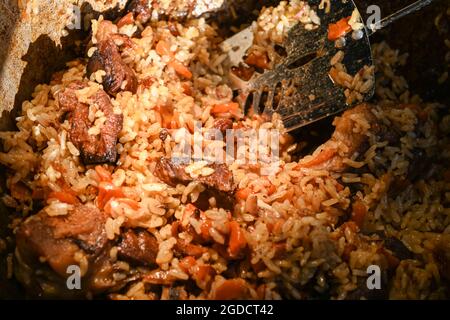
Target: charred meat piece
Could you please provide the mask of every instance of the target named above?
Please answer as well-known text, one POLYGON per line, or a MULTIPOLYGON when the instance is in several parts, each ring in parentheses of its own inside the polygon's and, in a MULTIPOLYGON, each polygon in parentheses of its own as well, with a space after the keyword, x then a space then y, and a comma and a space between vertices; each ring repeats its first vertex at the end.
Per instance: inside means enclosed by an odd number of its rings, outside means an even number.
MULTIPOLYGON (((178 184, 187 184, 194 180, 185 170, 186 165, 182 164, 178 164, 167 158, 160 158, 156 166, 155 173, 158 178, 169 185, 174 186, 178 184)), ((208 187, 216 189, 225 192, 231 192, 234 190, 232 174, 226 166, 222 164, 212 164, 210 167, 214 169, 214 173, 208 176, 202 176, 198 177, 198 181, 204 184, 208 187)))
POLYGON ((105 89, 110 95, 114 95, 121 91, 128 91, 135 93, 138 85, 136 76, 134 72, 122 59, 118 47, 111 38, 100 42, 97 49, 89 60, 87 67, 87 76, 89 77, 98 70, 104 70, 106 74, 103 79, 103 85, 105 89))
POLYGON ((108 96, 104 91, 100 90, 92 97, 92 103, 103 113, 105 120, 100 129, 100 134, 96 135, 90 135, 88 131, 92 125, 89 119, 89 105, 79 102, 74 91, 86 86, 82 83, 76 82, 68 86, 65 90, 58 94, 58 100, 61 108, 68 113, 68 119, 71 126, 69 131, 71 141, 80 151, 82 160, 86 164, 104 163, 107 162, 112 163, 116 161, 117 155, 116 146, 118 135, 122 129, 123 116, 115 114, 110 100, 108 96))
MULTIPOLYGON (((208 176, 199 176, 196 180, 205 185, 207 189, 205 193, 207 197, 215 197, 218 206, 228 209, 232 208, 234 204, 234 190, 233 175, 226 165, 222 164, 213 164, 209 166, 215 170, 214 173, 208 176)), ((182 164, 178 164, 167 158, 160 158, 157 163, 155 169, 155 174, 160 180, 173 187, 179 184, 186 185, 195 180, 185 171, 186 165, 182 164)))
MULTIPOLYGON (((104 249, 108 242, 104 226, 107 217, 95 207, 77 205, 64 216, 50 216, 43 210, 24 221, 17 229, 16 236, 16 275, 21 282, 30 290, 35 290, 44 295, 52 294, 65 295, 70 295, 66 286, 67 270, 70 265, 81 266, 80 256, 85 257, 89 266, 104 249), (46 292, 47 288, 59 288, 57 292, 46 292)), ((83 278, 83 289, 90 290, 89 275, 83 278)))
POLYGON ((131 230, 127 230, 122 236, 122 238, 118 246, 118 252, 119 258, 132 263, 140 265, 152 267, 156 266, 156 258, 159 248, 157 239, 151 234, 144 230, 135 231, 131 230))

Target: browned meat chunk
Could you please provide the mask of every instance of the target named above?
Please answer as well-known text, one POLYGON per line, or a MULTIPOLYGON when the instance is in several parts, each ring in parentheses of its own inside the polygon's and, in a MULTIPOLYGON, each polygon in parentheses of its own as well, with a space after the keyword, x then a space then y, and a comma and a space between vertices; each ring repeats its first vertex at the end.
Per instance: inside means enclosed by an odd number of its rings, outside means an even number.
MULTIPOLYGON (((194 180, 185 170, 186 166, 182 164, 177 164, 166 158, 161 158, 157 163, 155 172, 156 176, 166 183, 172 186, 176 186, 178 184, 187 184, 194 180)), ((208 187, 216 189, 225 192, 231 192, 234 190, 233 181, 233 175, 225 165, 221 164, 213 164, 209 166, 214 169, 214 173, 208 176, 202 176, 198 177, 198 181, 204 184, 208 187)))
POLYGON ((87 67, 87 76, 90 78, 91 74, 99 70, 104 70, 106 74, 103 79, 103 85, 105 89, 109 94, 114 95, 121 91, 129 91, 135 93, 137 88, 137 78, 133 71, 122 59, 118 47, 111 38, 100 42, 97 49, 89 60, 87 67))
MULTIPOLYGON (((208 176, 201 176, 196 179, 207 187, 205 194, 207 198, 211 197, 215 197, 218 206, 228 209, 232 209, 234 202, 234 189, 233 175, 226 165, 222 164, 213 164, 209 166, 215 170, 214 173, 208 176)), ((169 159, 165 158, 160 158, 157 163, 155 169, 155 175, 162 181, 171 186, 175 186, 178 184, 186 185, 195 180, 185 171, 186 165, 175 163, 169 159)), ((203 210, 208 206, 207 201, 207 199, 200 197, 201 202, 198 207, 203 210)))
POLYGON ((150 6, 151 6, 150 1, 148 0, 131 0, 127 6, 127 12, 132 12, 134 16, 135 19, 141 23, 146 23, 151 17, 152 10, 150 6))
POLYGON ((106 219, 103 213, 94 207, 79 205, 66 215, 51 217, 44 210, 26 220, 19 228, 16 235, 18 249, 22 258, 31 264, 38 263, 39 259, 43 259, 48 262, 52 269, 62 276, 66 275, 67 266, 71 264, 76 264, 74 253, 82 249, 86 250, 89 254, 95 254, 99 252, 106 243, 107 239, 104 229, 104 223, 106 219))
MULTIPOLYGON (((16 265, 16 276, 31 290, 36 290, 44 295, 53 293, 45 288, 52 287, 58 290, 58 294, 71 294, 67 291, 66 282, 68 267, 72 265, 81 266, 80 257, 86 257, 89 264, 103 251, 108 242, 104 226, 107 217, 95 207, 77 205, 64 216, 50 216, 44 210, 24 221, 16 231, 16 257, 18 261, 16 265)), ((89 289, 89 280, 86 276, 83 289, 89 289)))
POLYGON ((156 258, 159 248, 157 239, 151 234, 144 230, 135 231, 129 230, 122 235, 122 239, 118 245, 119 251, 118 249, 119 258, 137 264, 151 267, 156 265, 156 258))
POLYGON ((112 163, 116 161, 117 155, 116 146, 118 135, 122 129, 123 116, 115 114, 110 100, 108 96, 104 91, 100 90, 92 97, 93 104, 103 113, 105 120, 98 135, 92 135, 88 132, 92 125, 89 119, 89 105, 79 102, 74 91, 82 88, 86 86, 82 83, 76 82, 68 86, 65 90, 58 94, 58 99, 60 107, 68 113, 68 119, 71 126, 69 134, 71 142, 80 150, 82 160, 86 164, 91 164, 108 162, 112 163))

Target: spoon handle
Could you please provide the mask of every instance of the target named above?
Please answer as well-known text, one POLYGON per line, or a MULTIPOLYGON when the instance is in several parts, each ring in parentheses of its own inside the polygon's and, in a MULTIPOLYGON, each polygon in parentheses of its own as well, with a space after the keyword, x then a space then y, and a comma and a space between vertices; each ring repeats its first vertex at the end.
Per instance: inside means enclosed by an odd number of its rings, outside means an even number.
POLYGON ((390 15, 375 23, 371 24, 368 28, 369 36, 373 34, 377 31, 386 27, 392 23, 403 17, 412 13, 418 11, 432 3, 435 0, 419 0, 390 15))

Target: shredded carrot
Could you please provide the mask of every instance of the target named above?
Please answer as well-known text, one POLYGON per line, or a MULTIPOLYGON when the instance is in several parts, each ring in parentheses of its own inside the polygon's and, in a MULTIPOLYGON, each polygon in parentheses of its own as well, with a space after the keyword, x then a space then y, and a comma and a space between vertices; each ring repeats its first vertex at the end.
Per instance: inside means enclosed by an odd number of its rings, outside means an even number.
POLYGON ((194 267, 192 278, 195 280, 198 287, 204 290, 208 288, 214 277, 216 273, 214 269, 209 265, 198 265, 194 267))
POLYGON ((59 191, 61 192, 54 192, 56 191, 52 192, 48 195, 48 199, 55 199, 61 202, 74 205, 78 203, 78 198, 69 192, 59 191))
POLYGON ((210 238, 209 230, 212 228, 212 224, 210 220, 205 218, 201 225, 200 229, 202 237, 206 240, 210 238))
POLYGON ((193 92, 192 93, 192 88, 189 82, 184 82, 181 84, 183 91, 183 93, 189 96, 192 96, 193 92))
POLYGON ((161 40, 157 43, 156 48, 156 52, 161 56, 168 56, 173 57, 173 53, 170 49, 170 46, 166 41, 162 40, 161 40))
POLYGON ((319 165, 329 160, 335 155, 337 151, 334 149, 324 149, 326 150, 322 150, 319 155, 318 155, 313 159, 308 162, 301 164, 298 165, 301 167, 308 168, 319 165))
POLYGON ((357 226, 361 228, 363 225, 365 217, 367 213, 367 209, 365 205, 362 201, 358 200, 354 202, 352 208, 352 219, 356 224, 357 226))
POLYGON ((134 19, 133 14, 134 13, 130 12, 129 13, 122 17, 117 23, 117 27, 120 28, 125 25, 132 24, 134 23, 134 19))
POLYGON ((95 170, 99 178, 99 181, 112 182, 112 176, 110 172, 103 167, 99 165, 98 164, 95 168, 95 170))
POLYGON ((268 189, 268 195, 271 195, 276 192, 277 189, 275 185, 271 184, 270 185, 268 189))
POLYGON ((228 248, 228 252, 230 256, 230 257, 234 258, 238 256, 245 247, 246 247, 247 243, 245 236, 239 225, 237 221, 232 221, 229 223, 230 231, 230 235, 228 248))
POLYGON ((108 214, 112 214, 112 202, 113 200, 120 204, 126 205, 127 206, 134 210, 138 210, 140 207, 139 202, 136 202, 138 201, 127 198, 116 198, 112 197, 111 199, 107 201, 107 202, 104 206, 104 211, 108 214))
POLYGON ((188 255, 196 257, 201 257, 206 251, 207 253, 207 249, 199 245, 197 245, 190 243, 186 243, 188 244, 183 245, 183 252, 188 255))
POLYGON ((123 198, 124 194, 121 188, 117 187, 113 184, 109 182, 104 182, 104 181, 99 183, 99 192, 97 200, 98 200, 98 208, 103 209, 108 201, 113 198, 123 198))
POLYGON ((348 18, 344 18, 333 24, 330 24, 328 28, 328 38, 330 41, 334 41, 338 39, 346 34, 352 30, 351 26, 348 23, 351 17, 346 17, 348 18))
POLYGON ((197 262, 195 258, 191 256, 187 256, 180 260, 179 264, 180 268, 182 268, 184 272, 186 272, 190 273, 192 268, 196 265, 197 262))
POLYGON ((180 62, 174 59, 172 59, 168 64, 169 67, 173 68, 176 72, 178 74, 183 77, 187 79, 192 79, 192 74, 190 70, 180 62))
POLYGON ((242 189, 239 189, 236 193, 235 195, 238 200, 246 200, 252 192, 250 188, 246 188, 242 189))
POLYGON ((214 105, 212 109, 211 108, 211 113, 216 114, 225 113, 229 113, 236 114, 239 110, 239 104, 234 102, 231 102, 227 103, 214 105))
POLYGON ((199 265, 197 266, 196 266, 194 271, 195 273, 195 278, 199 280, 203 280, 207 277, 211 270, 211 267, 207 265, 199 265))

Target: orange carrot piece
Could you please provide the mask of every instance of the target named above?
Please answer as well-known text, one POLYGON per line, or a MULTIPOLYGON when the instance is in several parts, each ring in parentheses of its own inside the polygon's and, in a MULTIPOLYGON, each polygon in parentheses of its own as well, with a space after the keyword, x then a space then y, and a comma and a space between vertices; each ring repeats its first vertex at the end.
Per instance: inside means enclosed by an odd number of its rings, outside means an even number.
POLYGON ((363 224, 367 213, 367 209, 365 205, 362 201, 358 200, 353 203, 352 212, 352 219, 356 224, 357 226, 361 228, 363 224))
POLYGON ((269 188, 266 190, 268 190, 268 194, 271 195, 275 193, 277 189, 275 185, 271 184, 270 184, 269 188))
POLYGON ((179 265, 185 272, 191 273, 192 268, 196 265, 197 262, 195 258, 191 256, 187 256, 180 260, 179 265))
POLYGON ((170 44, 163 40, 160 40, 157 44, 155 49, 159 56, 168 56, 173 57, 174 54, 173 53, 170 49, 170 44))
POLYGON ((107 214, 112 214, 112 202, 113 200, 120 204, 123 204, 129 207, 134 210, 138 210, 140 207, 139 203, 137 201, 127 198, 111 198, 105 205, 103 209, 107 214))
POLYGON ((193 76, 190 70, 180 62, 174 59, 168 63, 168 66, 174 69, 177 74, 189 80, 192 79, 192 75, 193 76))
POLYGON ((209 287, 216 273, 214 269, 209 265, 198 265, 194 267, 193 268, 192 273, 192 277, 196 282, 197 286, 202 289, 205 290, 209 287))
POLYGON ((298 166, 302 167, 307 168, 319 165, 329 160, 335 155, 337 151, 334 149, 326 149, 322 151, 321 151, 319 155, 318 155, 313 159, 306 163, 301 164, 298 166))
POLYGON ((201 257, 206 251, 207 253, 207 249, 199 245, 196 245, 191 243, 187 243, 182 246, 182 249, 185 254, 196 257, 201 257))
POLYGON ((134 23, 134 19, 133 14, 134 13, 130 12, 129 13, 122 17, 117 23, 117 27, 120 28, 125 25, 132 24, 134 23))
POLYGON ((250 188, 245 188, 243 189, 239 189, 236 193, 235 195, 238 200, 245 200, 249 197, 252 192, 250 188))
POLYGON ((247 246, 247 242, 244 234, 239 225, 237 221, 232 221, 229 223, 230 231, 230 235, 228 248, 228 252, 230 256, 230 257, 234 258, 238 256, 241 252, 241 250, 245 248, 247 246))
POLYGON ((211 238, 210 237, 209 231, 212 227, 212 224, 210 220, 208 219, 204 219, 200 227, 201 234, 203 238, 203 239, 207 240, 211 238))
POLYGON ((328 38, 330 41, 334 41, 338 39, 346 34, 352 30, 351 26, 347 23, 350 19, 350 17, 346 17, 348 18, 344 18, 333 24, 330 24, 328 28, 328 38))
POLYGON ((123 198, 124 194, 121 188, 117 187, 113 184, 108 182, 100 182, 99 187, 99 192, 97 200, 98 202, 97 204, 100 209, 103 209, 109 200, 113 198, 123 198))
POLYGON ((59 192, 54 192, 56 191, 52 192, 48 195, 48 199, 55 199, 61 202, 74 205, 75 204, 76 204, 79 202, 77 197, 76 197, 72 194, 68 192, 61 191, 59 192))
POLYGON ((214 105, 212 109, 211 108, 211 113, 215 114, 226 113, 236 113, 239 109, 239 104, 234 102, 231 102, 227 103, 214 105))
POLYGON ((183 91, 183 93, 189 96, 192 96, 193 92, 192 93, 192 88, 189 82, 184 82, 181 84, 183 91))
POLYGON ((112 176, 110 172, 103 167, 99 165, 98 164, 95 168, 95 170, 98 176, 100 181, 111 182, 112 180, 112 176))

